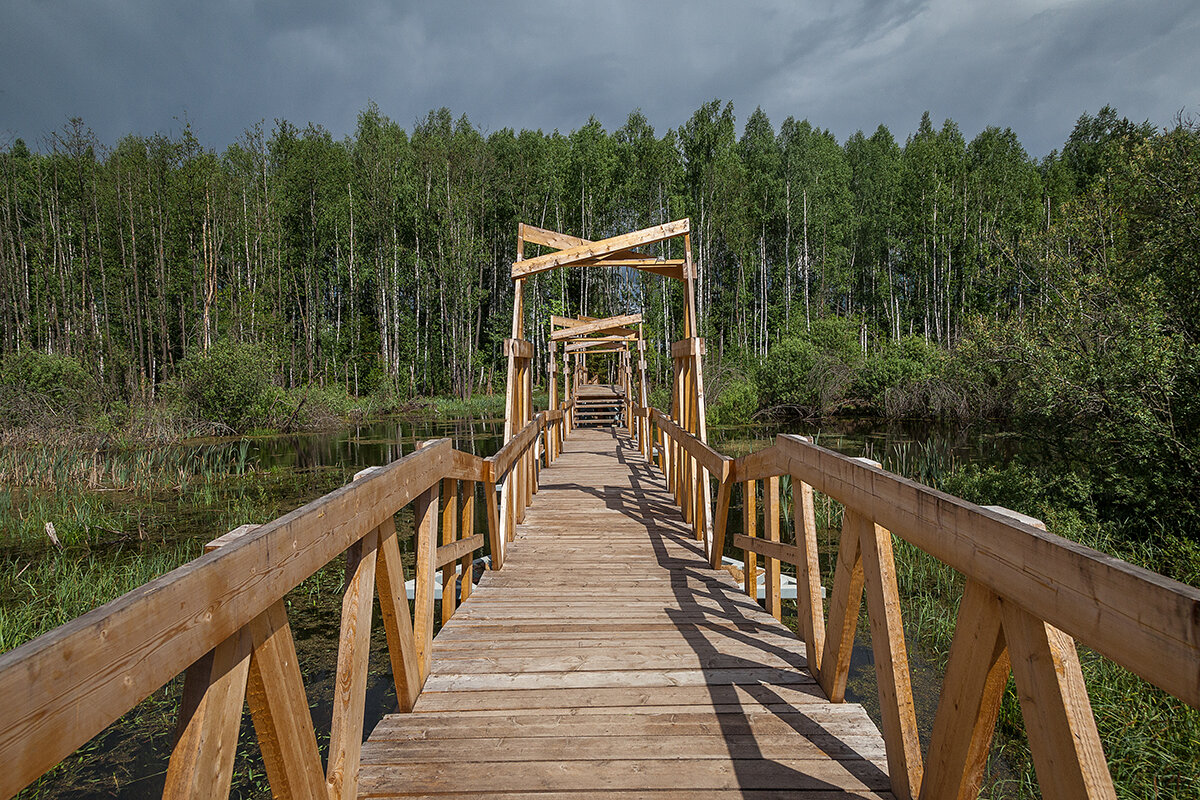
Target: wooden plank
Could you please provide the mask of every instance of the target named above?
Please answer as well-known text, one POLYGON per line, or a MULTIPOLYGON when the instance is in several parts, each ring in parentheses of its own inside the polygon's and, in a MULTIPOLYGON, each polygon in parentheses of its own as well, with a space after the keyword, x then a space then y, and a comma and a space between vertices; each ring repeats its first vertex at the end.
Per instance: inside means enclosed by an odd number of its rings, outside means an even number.
POLYGON ((551 341, 559 341, 577 338, 588 335, 605 332, 615 329, 625 328, 630 325, 639 324, 642 320, 642 314, 619 315, 583 323, 569 328, 553 331, 549 337, 551 341))
POLYGON ((785 759, 742 761, 735 771, 728 762, 681 757, 667 760, 547 761, 520 762, 515 769, 483 769, 461 764, 411 763, 403 765, 378 765, 362 776, 361 785, 365 796, 376 796, 390 786, 404 786, 409 793, 454 791, 466 794, 483 791, 519 791, 535 785, 542 791, 575 791, 587 787, 594 791, 635 790, 645 792, 662 789, 702 790, 711 788, 748 790, 753 789, 773 789, 786 784, 791 790, 838 789, 845 791, 881 791, 887 789, 886 775, 873 764, 859 761, 785 759))
POLYGON ((484 499, 488 530, 489 548, 491 555, 491 568, 496 571, 502 568, 504 560, 504 539, 500 526, 497 488, 495 482, 487 481, 484 485, 484 499))
MULTIPOLYGON (((435 556, 435 567, 441 568, 452 564, 484 546, 484 538, 482 534, 475 534, 471 536, 437 548, 435 556)), ((457 579, 452 569, 449 576, 451 581, 457 579)), ((452 585, 444 580, 443 587, 452 585)))
MULTIPOLYGON (((743 529, 747 538, 756 538, 757 522, 757 490, 756 485, 752 480, 743 484, 743 529)), ((757 554, 752 550, 746 550, 743 557, 744 569, 744 592, 753 599, 757 600, 757 554)))
POLYGON ((883 731, 893 792, 899 800, 914 800, 920 792, 923 768, 900 605, 891 534, 851 509, 846 509, 843 525, 858 531, 861 551, 883 731))
POLYGON ((938 491, 870 467, 813 444, 781 434, 775 444, 787 472, 809 482, 817 490, 867 514, 883 526, 959 572, 981 581, 1006 600, 1017 604, 1194 707, 1200 706, 1200 589, 1183 584, 938 491))
POLYGON ((407 598, 405 577, 399 549, 394 520, 391 516, 379 527, 379 549, 376 574, 376 588, 388 644, 388 649, 399 709, 403 712, 411 711, 419 696, 422 683, 418 662, 411 614, 407 598))
POLYGON ((433 634, 434 598, 438 504, 437 488, 431 488, 414 501, 414 528, 416 536, 415 595, 413 615, 414 637, 420 682, 423 686, 426 682, 430 664, 433 634))
MULTIPOLYGON (((402 749, 406 760, 421 763, 483 763, 499 761, 505 765, 528 761, 585 761, 675 759, 683 752, 691 759, 770 759, 835 760, 860 758, 866 755, 882 761, 883 749, 877 747, 877 737, 869 735, 852 739, 852 744, 832 736, 817 736, 817 742, 788 731, 775 736, 726 734, 720 731, 706 735, 684 735, 666 732, 653 735, 635 735, 607 732, 594 735, 572 731, 568 737, 561 735, 522 738, 516 748, 510 735, 465 739, 417 739, 404 741, 402 749)), ((379 763, 396 763, 391 753, 400 748, 381 744, 371 746, 379 749, 379 763)))
POLYGON ((0 731, 0 746, 12 768, 0 772, 0 796, 10 797, 255 617, 440 478, 451 445, 447 439, 398 460, 368 476, 328 494, 276 520, 38 638, 0 656, 0 707, 5 709, 6 724, 0 731))
MULTIPOLYGON (((518 237, 524 241, 543 246, 552 247, 559 250, 586 245, 594 243, 590 240, 522 223, 519 223, 518 237)), ((634 251, 626 251, 629 257, 641 259, 651 259, 648 255, 634 251)))
POLYGON ((617 236, 564 249, 554 253, 522 261, 514 262, 511 273, 513 278, 521 278, 547 270, 568 266, 576 262, 641 246, 655 243, 687 233, 690 229, 690 222, 685 219, 617 236))
POLYGON ((829 618, 818 676, 821 686, 832 702, 840 702, 844 700, 851 656, 864 587, 864 574, 859 532, 853 526, 845 524, 844 516, 836 564, 833 589, 830 600, 829 618))
MULTIPOLYGON (((778 476, 772 476, 764 480, 764 500, 763 507, 765 540, 778 545, 780 538, 780 521, 779 480, 778 476)), ((764 603, 766 611, 776 619, 781 619, 782 609, 780 584, 781 580, 780 560, 768 554, 765 560, 765 596, 764 603)))
POLYGON ((456 480, 447 478, 442 480, 441 497, 441 537, 442 545, 438 547, 435 553, 435 567, 442 570, 442 580, 443 592, 441 610, 441 620, 443 625, 451 619, 456 607, 455 592, 445 592, 445 587, 453 585, 456 575, 456 567, 454 563, 461 554, 445 548, 453 547, 458 537, 457 527, 458 521, 458 486, 456 480))
MULTIPOLYGON (((733 483, 732 479, 721 482, 718 491, 717 508, 715 513, 714 538, 710 553, 710 566, 714 569, 720 568, 724 551, 733 483)), ((735 545, 737 547, 735 535, 735 545)))
POLYGON ((200 697, 186 718, 181 718, 178 740, 170 756, 163 793, 164 798, 207 798, 211 800, 221 800, 228 797, 247 686, 252 645, 249 629, 243 628, 216 647, 211 654, 188 670, 186 683, 199 683, 200 697))
POLYGON ((533 358, 533 346, 531 342, 525 340, 506 338, 503 342, 503 353, 506 357, 510 355, 516 358, 529 359, 533 358))
POLYGON ((363 733, 371 627, 378 546, 378 531, 373 531, 347 550, 347 578, 343 601, 337 663, 334 685, 332 717, 326 784, 330 800, 344 800, 357 797, 357 781, 363 733))
POLYGON ((591 267, 626 267, 676 280, 684 280, 685 276, 683 263, 675 263, 678 259, 659 261, 655 259, 641 259, 619 258, 614 257, 576 262, 572 266, 584 268, 591 267))
POLYGON ((298 665, 294 643, 283 602, 279 601, 249 624, 249 629, 253 643, 247 697, 273 797, 327 800, 328 795, 309 707, 298 665))
POLYGON ((769 558, 794 564, 799 559, 804 558, 801 550, 793 545, 756 537, 752 538, 741 534, 736 534, 733 538, 733 546, 769 558))
POLYGON ((703 338, 695 337, 681 339, 671 344, 671 354, 672 358, 685 358, 697 355, 704 355, 706 352, 703 338))
POLYGON ((811 664, 820 666, 825 637, 824 613, 815 518, 813 491, 811 486, 793 477, 793 520, 798 553, 794 563, 797 569, 797 621, 811 664))
POLYGON ((1074 642, 1069 636, 1010 602, 1004 600, 1002 607, 1004 635, 1009 647, 1012 669, 1039 784, 1046 796, 1057 798, 1112 798, 1116 797, 1091 709, 1074 642))
MULTIPOLYGON (((462 484, 463 499, 461 511, 460 530, 466 539, 472 539, 478 535, 481 540, 478 547, 482 547, 482 534, 474 534, 475 520, 475 482, 467 481, 462 484)), ((462 556, 460 567, 462 577, 461 584, 461 601, 465 603, 470 597, 474 588, 473 578, 474 570, 473 555, 475 547, 469 552, 462 556)))
POLYGON ((1010 663, 1001 623, 1001 602, 999 597, 977 581, 968 579, 960 605, 956 627, 933 727, 920 797, 925 800, 974 800, 979 794, 1000 708, 1010 671, 1010 663))
POLYGON ((636 713, 603 707, 576 713, 549 710, 542 712, 501 711, 493 713, 478 712, 471 715, 471 724, 465 726, 456 715, 435 712, 386 716, 372 734, 372 742, 427 740, 445 742, 459 740, 466 741, 507 736, 514 740, 575 735, 624 737, 677 736, 753 736, 776 737, 792 734, 811 737, 843 735, 865 739, 869 737, 881 744, 877 730, 860 706, 851 704, 807 703, 803 710, 772 710, 749 703, 742 711, 722 712, 705 705, 671 705, 666 712, 640 710, 636 713))

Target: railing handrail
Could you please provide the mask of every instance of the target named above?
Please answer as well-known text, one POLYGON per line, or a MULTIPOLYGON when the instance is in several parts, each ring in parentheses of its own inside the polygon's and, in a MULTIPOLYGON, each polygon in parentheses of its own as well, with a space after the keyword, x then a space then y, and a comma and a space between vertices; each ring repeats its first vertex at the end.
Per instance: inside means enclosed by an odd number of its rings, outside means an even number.
POLYGON ((1193 707, 1200 708, 1200 590, 1004 515, 820 446, 796 435, 780 434, 771 447, 734 459, 723 455, 677 425, 661 410, 650 408, 650 417, 719 480, 721 466, 727 471, 723 480, 736 483, 790 474, 848 507, 864 510, 878 524, 966 576, 972 578, 1193 707))
POLYGON ((758 555, 765 557, 765 608, 781 618, 781 563, 796 565, 797 627, 806 644, 812 671, 831 701, 843 701, 859 612, 865 592, 880 701, 881 724, 893 792, 900 798, 973 797, 979 789, 1010 670, 1015 679, 1038 780, 1047 796, 1116 797, 1076 649, 1075 639, 1193 707, 1200 708, 1200 590, 1045 531, 1039 521, 997 507, 985 508, 882 470, 878 463, 833 452, 799 436, 779 435, 772 446, 731 461, 659 411, 648 412, 663 438, 658 461, 686 519, 705 542, 713 568, 721 565, 734 483, 743 483, 745 534, 733 537, 734 546, 745 551, 745 589, 753 598, 759 595, 758 555), (928 772, 923 764, 904 634, 892 540, 893 533, 964 576, 964 590, 928 750, 928 772), (818 491, 843 504, 844 512, 826 622, 812 492, 818 491), (791 476, 795 545, 780 542, 780 477, 791 476), (707 528, 706 470, 718 478, 719 486, 711 536, 707 528), (757 481, 762 481, 763 537, 755 536, 757 481))
POLYGON ((967 577, 979 581, 1000 595, 1192 706, 1200 709, 1200 590, 1007 516, 793 436, 780 434, 771 449, 779 473, 794 476, 848 507, 863 509, 878 524, 967 577))
MULTIPOLYGON (((493 456, 485 458, 453 449, 449 439, 433 440, 413 453, 361 474, 360 478, 217 548, 0 656, 0 705, 4 710, 0 744, 10 768, 0 773, 0 797, 9 797, 70 754, 244 626, 251 623, 296 586, 343 553, 399 510, 447 480, 473 481, 492 486, 504 480, 550 423, 559 423, 572 404, 565 402, 559 410, 539 413, 493 456)), ((459 550, 469 547, 460 541, 454 547, 459 550)))
POLYGON ((7 797, 53 766, 270 606, 449 473, 454 461, 449 440, 441 440, 263 525, 229 545, 206 554, 0 656, 0 696, 6 722, 0 730, 0 747, 10 768, 0 772, 0 797, 7 797))

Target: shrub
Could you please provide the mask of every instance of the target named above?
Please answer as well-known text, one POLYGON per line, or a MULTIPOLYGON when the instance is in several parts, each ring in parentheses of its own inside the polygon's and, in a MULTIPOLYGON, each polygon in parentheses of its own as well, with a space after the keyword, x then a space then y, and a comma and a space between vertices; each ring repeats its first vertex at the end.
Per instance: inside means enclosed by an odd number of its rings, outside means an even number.
POLYGON ((731 425, 748 423, 759 408, 759 397, 755 383, 744 376, 725 383, 708 409, 708 421, 714 425, 731 425))
POLYGON ((923 381, 940 371, 941 357, 937 349, 927 344, 920 337, 909 336, 897 343, 889 343, 867 357, 858 370, 852 391, 855 396, 864 400, 872 411, 883 412, 887 407, 887 396, 890 391, 903 388, 923 381))
POLYGON ((270 386, 268 378, 270 363, 261 348, 246 344, 221 342, 206 351, 190 355, 179 363, 179 397, 189 412, 206 421, 217 422, 236 430, 244 430, 255 422, 254 415, 261 413, 264 396, 270 386))
POLYGON ((20 395, 41 397, 50 404, 54 411, 77 410, 91 403, 97 389, 96 381, 75 357, 27 350, 19 353, 9 353, 0 364, 0 385, 20 395))

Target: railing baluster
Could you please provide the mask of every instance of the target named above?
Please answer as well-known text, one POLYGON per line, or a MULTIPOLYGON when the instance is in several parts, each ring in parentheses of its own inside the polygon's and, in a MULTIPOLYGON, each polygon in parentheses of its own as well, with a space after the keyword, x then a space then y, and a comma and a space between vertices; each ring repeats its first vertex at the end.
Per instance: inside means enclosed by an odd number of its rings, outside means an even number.
POLYGON ((818 679, 828 698, 833 702, 843 702, 854 639, 864 587, 864 576, 859 534, 854 525, 849 524, 854 514, 847 508, 844 514, 835 570, 826 635, 818 679))
MULTIPOLYGON (((743 529, 746 536, 753 538, 757 536, 757 498, 756 481, 751 480, 743 483, 743 529)), ((757 554, 747 550, 743 555, 744 588, 748 596, 757 600, 757 554)))
POLYGON ((793 509, 793 519, 796 545, 801 550, 802 556, 796 565, 797 605, 798 626, 806 645, 806 655, 810 668, 815 675, 819 669, 825 638, 824 605, 821 593, 821 581, 817 545, 813 488, 792 475, 793 509))
POLYGON ((1116 798, 1115 792, 1095 723, 1073 638, 1009 601, 1002 603, 1003 626, 1038 781, 1046 798, 1116 798))
POLYGON ((930 740, 929 755, 920 792, 921 800, 972 800, 978 796, 1000 708, 1010 671, 1010 662, 1001 624, 1001 600, 989 589, 974 579, 967 579, 959 608, 957 623, 930 740))
POLYGON ((716 514, 714 522, 714 536, 710 553, 710 565, 714 570, 721 569, 728 525, 728 519, 733 483, 732 478, 721 481, 718 491, 716 514))
POLYGON ((163 798, 186 798, 220 800, 228 797, 247 686, 251 654, 250 632, 243 628, 225 640, 188 670, 185 679, 185 699, 190 693, 196 700, 182 711, 178 740, 170 756, 163 794, 163 798))
POLYGON ((910 800, 918 796, 923 770, 907 654, 899 602, 898 582, 894 562, 891 533, 856 511, 847 508, 843 525, 859 533, 870 625, 883 731, 893 792, 899 800, 910 800))
MULTIPOLYGON (((772 542, 780 542, 779 476, 771 476, 764 479, 763 532, 765 539, 772 542)), ((780 561, 771 557, 765 557, 765 595, 764 604, 765 610, 778 620, 782 618, 780 561)))
POLYGON ((378 530, 373 530, 347 550, 347 578, 342 610, 337 666, 335 677, 329 754, 326 781, 330 800, 344 800, 357 797, 357 782, 363 732, 372 616, 378 546, 378 530))
MULTIPOLYGON (((460 537, 469 538, 475 531, 475 503, 476 481, 462 481, 462 499, 460 525, 460 537)), ((473 588, 474 558, 474 553, 470 553, 463 556, 460 563, 462 576, 461 581, 461 601, 465 603, 469 597, 473 588)))
MULTIPOLYGON (((458 538, 458 487, 457 480, 447 478, 442 480, 441 502, 442 530, 441 540, 443 545, 453 544, 458 538)), ((444 626, 453 616, 456 606, 454 587, 457 565, 452 562, 442 567, 442 594, 441 621, 444 626)))
POLYGON ((505 541, 501 523, 502 504, 504 489, 498 490, 497 485, 494 480, 484 481, 484 500, 488 531, 489 546, 492 570, 497 570, 501 568, 503 563, 505 541))
POLYGON ((422 686, 428 674, 431 662, 434 614, 434 581, 437 541, 438 488, 437 483, 419 496, 414 503, 414 524, 417 546, 414 616, 414 631, 420 679, 422 686))
POLYGON ((386 636, 399 709, 403 712, 411 711, 420 693, 423 682, 417 657, 414 630, 407 595, 405 577, 396 532, 394 517, 388 517, 378 529, 380 541, 376 578, 376 585, 386 636))
POLYGON ((294 644, 283 600, 278 600, 249 625, 254 649, 250 665, 247 696, 266 771, 274 796, 310 800, 329 800, 317 746, 314 728, 299 668, 294 644))

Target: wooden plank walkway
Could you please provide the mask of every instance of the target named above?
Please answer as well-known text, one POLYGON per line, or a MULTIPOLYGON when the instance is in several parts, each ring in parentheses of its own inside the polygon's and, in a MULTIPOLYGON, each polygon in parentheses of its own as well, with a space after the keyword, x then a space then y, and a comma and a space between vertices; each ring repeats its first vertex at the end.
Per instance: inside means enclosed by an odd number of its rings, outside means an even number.
POLYGON ((803 643, 746 597, 727 573, 709 570, 700 543, 692 539, 657 472, 652 472, 629 439, 608 429, 573 431, 560 458, 542 473, 541 488, 509 550, 503 571, 489 572, 435 640, 431 673, 413 713, 389 715, 376 727, 363 749, 359 794, 364 797, 627 798, 775 798, 890 797, 883 738, 858 704, 830 704, 807 670, 803 643))

